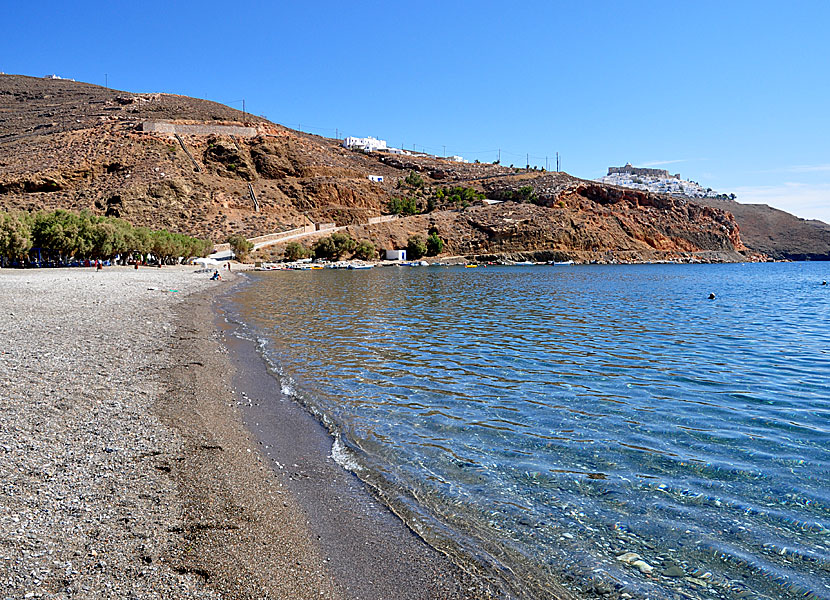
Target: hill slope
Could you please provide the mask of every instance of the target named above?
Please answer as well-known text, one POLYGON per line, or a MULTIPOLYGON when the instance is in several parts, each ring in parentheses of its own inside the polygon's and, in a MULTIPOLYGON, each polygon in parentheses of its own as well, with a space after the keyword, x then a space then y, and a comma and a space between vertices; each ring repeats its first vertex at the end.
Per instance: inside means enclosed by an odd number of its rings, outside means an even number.
POLYGON ((67 208, 119 216, 137 225, 150 225, 221 241, 233 232, 253 236, 326 221, 353 226, 354 235, 371 239, 381 248, 404 245, 408 236, 434 229, 448 242, 444 251, 457 254, 570 257, 581 260, 647 260, 697 257, 720 260, 741 260, 745 251, 735 219, 727 212, 665 195, 625 189, 574 178, 566 174, 519 170, 491 164, 464 164, 422 155, 365 154, 342 148, 338 141, 300 133, 212 102, 165 94, 133 94, 81 83, 0 74, 0 209, 67 208), (209 134, 175 136, 141 130, 144 120, 183 124, 245 125, 256 130, 252 137, 209 134), (428 213, 371 226, 365 225, 369 219, 386 213, 392 197, 410 197, 428 213), (466 209, 448 200, 434 202, 436 189, 457 186, 473 188, 488 198, 507 201, 492 205, 479 201, 466 209), (423 184, 408 186, 404 180, 412 171, 419 174, 423 184), (368 175, 384 176, 381 184, 369 180, 368 175))
POLYGON ((801 219, 789 213, 764 205, 756 205, 713 199, 699 199, 694 202, 707 206, 731 212, 739 224, 743 241, 752 250, 768 255, 774 259, 803 260, 830 260, 830 225, 819 221, 812 221, 801 219))

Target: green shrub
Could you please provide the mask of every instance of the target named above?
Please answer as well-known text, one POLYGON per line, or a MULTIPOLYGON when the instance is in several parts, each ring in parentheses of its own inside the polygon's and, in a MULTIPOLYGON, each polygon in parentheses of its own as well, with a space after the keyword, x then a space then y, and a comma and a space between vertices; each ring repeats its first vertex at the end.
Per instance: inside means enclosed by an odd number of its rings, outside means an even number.
POLYGON ((0 256, 13 260, 25 258, 32 246, 31 229, 26 214, 13 214, 0 214, 0 256))
POLYGON ((324 259, 328 260, 333 258, 335 255, 335 247, 331 237, 326 237, 315 242, 312 246, 312 250, 313 254, 316 259, 324 259))
POLYGON ((290 261, 295 261, 307 257, 309 254, 309 250, 301 244, 297 242, 289 242, 284 249, 284 257, 290 261))
POLYGON ((96 215, 88 211, 74 212, 63 210, 13 214, 0 213, 0 256, 12 260, 26 260, 32 247, 38 249, 42 259, 61 262, 72 259, 111 260, 120 255, 124 260, 133 255, 144 256, 151 253, 164 263, 172 263, 196 256, 205 256, 213 247, 211 240, 199 239, 163 230, 153 231, 143 227, 134 227, 129 223, 117 218, 96 215))
POLYGON ((444 242, 438 235, 436 231, 432 231, 428 237, 426 241, 426 255, 431 256, 435 256, 439 254, 443 251, 444 246, 444 242))
POLYGON ((401 198, 393 197, 389 203, 388 209, 391 214, 410 216, 418 213, 417 205, 414 198, 406 197, 401 198))
POLYGON ((535 193, 533 187, 528 185, 520 187, 517 191, 513 191, 511 195, 511 199, 518 202, 529 202, 534 203, 538 201, 538 197, 535 193))
POLYGON ((404 181, 410 187, 415 189, 424 188, 425 183, 421 175, 414 171, 410 171, 404 181))
POLYGON ((344 233, 336 232, 331 235, 331 237, 335 247, 335 258, 340 259, 343 255, 351 253, 355 250, 357 243, 348 233, 344 233))
POLYGON ((239 261, 245 261, 252 250, 253 250, 254 244, 249 241, 242 234, 235 234, 228 237, 227 242, 230 246, 233 253, 239 261))
POLYGON ((414 260, 420 259, 427 254, 427 245, 423 238, 416 235, 409 238, 407 245, 407 258, 414 260))
POLYGON ((354 258, 365 260, 373 260, 377 258, 377 251, 373 243, 367 240, 363 240, 356 246, 354 253, 354 258))
POLYGON ((357 242, 347 233, 336 232, 330 236, 317 241, 312 247, 315 258, 331 260, 338 260, 345 254, 349 254, 353 252, 357 246, 357 242))
POLYGON ((454 187, 450 188, 440 188, 435 191, 433 205, 437 204, 441 204, 445 202, 450 202, 458 208, 465 208, 469 206, 473 203, 481 200, 485 198, 484 194, 477 192, 475 189, 467 187, 454 187))

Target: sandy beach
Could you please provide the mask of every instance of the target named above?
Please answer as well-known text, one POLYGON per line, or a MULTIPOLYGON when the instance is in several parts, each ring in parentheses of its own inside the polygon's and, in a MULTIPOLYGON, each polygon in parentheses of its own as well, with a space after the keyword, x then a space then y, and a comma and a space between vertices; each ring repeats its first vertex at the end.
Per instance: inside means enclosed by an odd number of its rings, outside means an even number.
POLYGON ((330 439, 305 411, 282 397, 252 345, 236 338, 215 314, 213 302, 241 276, 235 273, 217 283, 190 267, 155 269, 0 270, 0 385, 0 597, 20 598, 477 598, 492 594, 415 536, 369 494, 364 486, 330 459, 330 439))

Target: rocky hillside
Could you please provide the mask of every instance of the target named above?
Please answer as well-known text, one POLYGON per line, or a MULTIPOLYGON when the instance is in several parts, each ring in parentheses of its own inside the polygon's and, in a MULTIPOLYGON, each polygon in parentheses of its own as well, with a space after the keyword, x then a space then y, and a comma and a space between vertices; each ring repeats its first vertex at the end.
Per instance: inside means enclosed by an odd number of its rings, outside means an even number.
POLYGON ((700 199, 695 201, 702 205, 731 212, 739 224, 743 241, 750 248, 757 252, 766 254, 777 260, 830 260, 830 225, 821 221, 800 219, 789 213, 764 205, 743 204, 736 202, 711 199, 700 199))
POLYGON ((446 240, 446 253, 483 256, 498 254, 590 260, 649 260, 683 258, 737 260, 748 254, 734 216, 717 207, 705 207, 671 196, 614 187, 557 173, 522 170, 490 164, 463 164, 424 155, 365 154, 342 148, 338 141, 300 133, 212 102, 166 94, 134 94, 71 81, 0 75, 0 209, 66 208, 118 216, 138 225, 150 225, 221 241, 234 232, 252 236, 285 230, 311 223, 333 222, 351 226, 356 236, 372 239, 379 248, 405 245, 408 236, 435 230, 446 240), (176 136, 143 131, 143 121, 185 124, 245 125, 256 129, 254 137, 208 134, 176 136), (387 213, 391 198, 408 198, 424 213, 377 225, 366 225, 369 219, 387 213), (436 198, 438 189, 455 187, 473 188, 493 203, 477 199, 470 206, 436 198), (404 182, 409 173, 419 174, 417 186, 404 182), (381 184, 369 180, 370 175, 384 176, 381 184))

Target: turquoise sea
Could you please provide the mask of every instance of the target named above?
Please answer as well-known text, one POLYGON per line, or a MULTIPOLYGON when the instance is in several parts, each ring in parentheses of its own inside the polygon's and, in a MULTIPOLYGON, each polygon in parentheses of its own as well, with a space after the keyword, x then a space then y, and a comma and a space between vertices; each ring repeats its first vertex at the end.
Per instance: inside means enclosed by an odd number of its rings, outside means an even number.
POLYGON ((315 412, 335 436, 334 457, 368 483, 420 536, 519 597, 539 598, 559 583, 585 596, 627 593, 636 598, 830 598, 830 284, 830 262, 785 264, 388 268, 255 273, 237 297, 234 314, 258 343, 283 391, 315 412))

